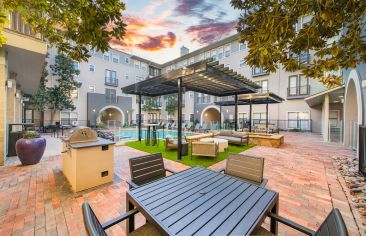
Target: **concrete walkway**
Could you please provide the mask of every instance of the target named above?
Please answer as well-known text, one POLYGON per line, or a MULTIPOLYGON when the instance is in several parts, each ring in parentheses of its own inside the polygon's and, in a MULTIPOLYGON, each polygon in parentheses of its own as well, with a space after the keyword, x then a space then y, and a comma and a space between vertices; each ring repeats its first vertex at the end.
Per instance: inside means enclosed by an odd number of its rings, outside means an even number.
MULTIPOLYGON (((125 193, 127 186, 124 180, 129 177, 128 158, 144 155, 143 152, 127 147, 115 147, 115 176, 114 183, 78 193, 72 193, 68 184, 61 171, 60 144, 59 140, 51 139, 48 143, 47 152, 41 163, 31 166, 20 166, 17 158, 11 158, 7 161, 6 166, 0 167, 0 235, 86 235, 82 222, 81 205, 84 201, 88 201, 101 221, 104 222, 125 212, 125 193)), ((364 230, 360 228, 365 221, 348 203, 347 195, 343 190, 344 184, 335 167, 331 158, 337 155, 352 156, 356 153, 345 149, 339 145, 323 143, 319 135, 296 133, 285 133, 285 144, 279 149, 263 147, 254 147, 244 153, 265 157, 265 175, 269 180, 268 187, 280 193, 280 214, 308 227, 316 229, 328 213, 332 206, 337 207, 341 210, 351 235, 364 235, 364 230)), ((125 224, 121 223, 108 231, 109 235, 124 235, 125 224)), ((178 171, 189 167, 176 162, 166 160, 167 166, 178 171)), ((298 233, 280 224, 280 235, 298 235, 298 233)), ((138 216, 137 225, 141 224, 145 221, 142 216, 138 216)), ((224 165, 223 161, 211 167, 215 169, 224 165)))

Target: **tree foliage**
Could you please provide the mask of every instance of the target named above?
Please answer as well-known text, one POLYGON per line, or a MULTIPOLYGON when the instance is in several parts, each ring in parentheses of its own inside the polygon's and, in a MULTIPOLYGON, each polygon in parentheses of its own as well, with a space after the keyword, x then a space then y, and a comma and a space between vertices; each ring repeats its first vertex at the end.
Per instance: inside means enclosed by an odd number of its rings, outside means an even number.
POLYGON ((151 111, 157 109, 159 106, 158 102, 158 98, 156 97, 145 97, 143 98, 144 100, 144 104, 142 108, 143 111, 148 111, 146 112, 151 111))
POLYGON ((34 106, 36 110, 40 112, 44 112, 47 108, 48 104, 48 90, 46 86, 48 73, 47 66, 47 62, 45 62, 43 68, 40 80, 40 84, 37 92, 35 95, 30 97, 30 100, 31 102, 34 106))
POLYGON ((164 97, 166 101, 166 105, 165 109, 168 113, 169 114, 173 115, 178 108, 178 98, 177 94, 171 94, 164 96, 164 97))
POLYGON ((55 64, 50 66, 52 73, 52 75, 56 77, 56 84, 53 86, 48 88, 48 102, 49 106, 54 112, 63 110, 67 109, 72 110, 76 109, 72 100, 71 93, 76 90, 82 85, 74 79, 79 74, 79 70, 74 68, 73 61, 64 55, 60 54, 55 57, 55 64))
POLYGON ((52 1, 44 0, 1 0, 0 5, 0 48, 2 45, 2 16, 10 12, 15 11, 21 14, 25 22, 29 24, 33 32, 41 34, 51 46, 56 46, 61 54, 65 54, 70 58, 77 61, 85 60, 89 57, 88 52, 88 46, 90 46, 98 51, 106 52, 108 49, 110 39, 120 39, 124 36, 126 27, 121 18, 121 14, 125 7, 124 2, 119 0, 75 0, 71 1, 63 0, 52 1))
POLYGON ((281 65, 288 71, 300 70, 309 77, 316 78, 329 87, 336 85, 341 83, 341 77, 328 72, 337 71, 342 68, 354 68, 359 63, 366 63, 365 21, 366 9, 366 1, 360 0, 339 0, 335 1, 319 0, 285 0, 281 1, 263 0, 231 0, 232 7, 244 11, 239 19, 238 28, 241 42, 248 42, 249 53, 245 58, 246 63, 251 66, 262 67, 272 73, 281 65), (302 63, 293 55, 308 51, 316 53, 309 65, 302 63), (305 16, 310 16, 310 21, 298 30, 294 26, 305 16))

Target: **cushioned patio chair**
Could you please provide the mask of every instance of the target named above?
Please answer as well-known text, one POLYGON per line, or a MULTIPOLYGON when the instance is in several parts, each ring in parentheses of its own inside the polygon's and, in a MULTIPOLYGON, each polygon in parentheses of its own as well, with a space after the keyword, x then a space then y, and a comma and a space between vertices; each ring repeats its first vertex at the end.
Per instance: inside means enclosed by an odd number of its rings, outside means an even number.
MULTIPOLYGON (((345 223, 341 214, 337 208, 333 208, 324 221, 316 231, 311 230, 287 219, 272 213, 271 212, 268 216, 274 220, 286 225, 294 229, 307 235, 318 236, 348 236, 348 232, 345 223)), ((274 234, 261 227, 255 231, 252 235, 264 235, 269 236, 274 234)))
POLYGON ((217 158, 218 150, 218 145, 213 142, 192 142, 191 147, 191 161, 193 155, 198 156, 205 156, 217 158))
POLYGON ((227 159, 225 168, 220 169, 219 172, 224 172, 225 174, 240 178, 246 181, 257 185, 261 187, 265 187, 268 181, 268 180, 263 178, 264 163, 264 159, 259 157, 255 157, 241 154, 233 153, 229 153, 227 159))
POLYGON ((164 141, 165 148, 166 152, 168 150, 172 150, 173 148, 173 150, 178 148, 178 143, 175 141, 174 141, 173 137, 169 136, 168 135, 164 141))
POLYGON ((162 178, 166 176, 166 172, 171 172, 169 173, 175 174, 176 172, 168 168, 165 168, 163 159, 161 153, 157 153, 155 154, 151 154, 139 157, 131 158, 129 160, 130 172, 131 178, 126 181, 131 189, 158 179, 162 178))
MULTIPOLYGON (((84 201, 82 208, 84 223, 88 236, 107 236, 105 230, 116 224, 117 224, 135 215, 139 210, 135 209, 125 213, 120 216, 105 223, 101 224, 88 203, 84 201)), ((147 223, 135 230, 128 235, 132 236, 158 236, 162 235, 152 224, 147 223)))

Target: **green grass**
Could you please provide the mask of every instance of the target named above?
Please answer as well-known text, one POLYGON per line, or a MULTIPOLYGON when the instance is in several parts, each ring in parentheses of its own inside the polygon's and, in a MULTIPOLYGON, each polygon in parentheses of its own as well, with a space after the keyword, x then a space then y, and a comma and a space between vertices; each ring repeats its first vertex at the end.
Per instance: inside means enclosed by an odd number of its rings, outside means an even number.
MULTIPOLYGON (((163 141, 160 141, 159 147, 153 146, 146 146, 143 139, 141 142, 137 141, 126 142, 125 145, 132 148, 149 153, 156 153, 161 152, 163 157, 173 161, 177 161, 177 150, 171 150, 165 151, 165 147, 163 141)), ((192 156, 192 161, 190 158, 190 149, 188 156, 183 156, 180 162, 186 165, 191 166, 195 166, 200 165, 198 166, 208 167, 227 158, 227 153, 219 153, 216 160, 211 157, 197 156, 192 156)), ((229 145, 228 152, 239 153, 244 151, 254 146, 254 144, 250 144, 247 146, 243 146, 229 145)))

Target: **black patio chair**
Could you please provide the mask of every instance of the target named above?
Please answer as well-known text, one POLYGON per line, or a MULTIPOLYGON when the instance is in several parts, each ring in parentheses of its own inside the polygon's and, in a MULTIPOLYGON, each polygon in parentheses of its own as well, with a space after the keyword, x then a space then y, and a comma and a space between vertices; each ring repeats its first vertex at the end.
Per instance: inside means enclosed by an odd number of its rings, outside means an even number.
POLYGON ((171 172, 169 173, 175 174, 176 172, 168 168, 165 168, 163 159, 161 153, 157 153, 155 154, 151 154, 139 157, 131 158, 129 160, 131 179, 128 179, 127 182, 130 188, 134 188, 158 179, 162 178, 166 176, 166 172, 171 172))
MULTIPOLYGON (((105 230, 129 218, 134 216, 138 211, 136 208, 123 214, 122 215, 107 222, 103 224, 101 224, 90 206, 87 202, 84 202, 82 206, 83 218, 85 227, 88 235, 91 236, 107 236, 105 230)), ((150 223, 146 223, 129 234, 131 236, 140 236, 142 235, 157 236, 161 235, 159 231, 150 223)))
MULTIPOLYGON (((282 217, 272 213, 271 212, 268 216, 274 220, 286 225, 294 229, 307 235, 316 236, 348 236, 348 232, 345 224, 341 214, 337 208, 333 208, 326 218, 320 226, 316 231, 311 230, 294 222, 282 217)), ((251 235, 273 235, 267 230, 261 227, 251 235)))

